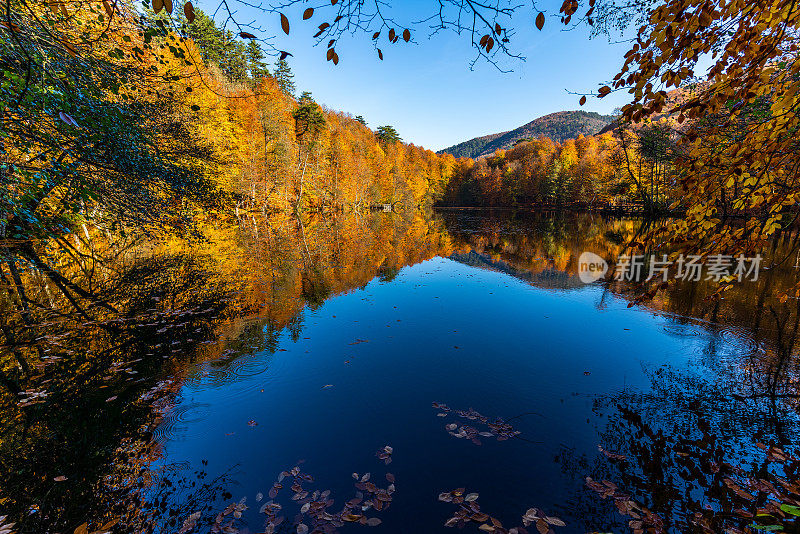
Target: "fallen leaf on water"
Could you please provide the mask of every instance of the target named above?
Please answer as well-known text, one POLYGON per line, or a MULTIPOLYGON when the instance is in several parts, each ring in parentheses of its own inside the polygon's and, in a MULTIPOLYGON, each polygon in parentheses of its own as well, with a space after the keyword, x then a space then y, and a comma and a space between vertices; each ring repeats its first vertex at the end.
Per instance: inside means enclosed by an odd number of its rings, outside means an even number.
POLYGON ((55 476, 53 480, 57 482, 62 482, 67 480, 67 477, 62 475, 60 476, 55 476))
POLYGON ((327 384, 323 386, 322 389, 325 389, 333 387, 333 385, 331 384, 327 384))

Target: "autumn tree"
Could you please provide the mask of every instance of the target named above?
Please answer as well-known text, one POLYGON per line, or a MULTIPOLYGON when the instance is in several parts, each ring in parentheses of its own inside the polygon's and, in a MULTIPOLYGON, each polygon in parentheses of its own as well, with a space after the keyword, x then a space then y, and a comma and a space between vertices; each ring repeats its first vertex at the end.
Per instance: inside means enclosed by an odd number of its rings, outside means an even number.
MULTIPOLYGON (((800 64, 796 39, 800 15, 793 1, 719 2, 669 0, 654 6, 640 28, 623 66, 610 85, 599 89, 601 98, 614 90, 628 90, 633 101, 622 109, 622 119, 633 125, 667 111, 681 127, 675 129, 677 155, 672 163, 682 191, 681 205, 687 214, 660 236, 682 248, 707 254, 717 252, 732 253, 754 251, 789 222, 783 214, 800 200, 797 166, 800 118, 796 112, 800 91, 800 64), (746 225, 726 225, 725 216, 734 214, 748 218, 746 225), (679 88, 686 97, 670 103, 669 88, 679 88), (709 67, 699 65, 708 57, 709 67)), ((562 8, 566 20, 579 13, 579 2, 566 2, 562 8)), ((586 11, 586 17, 593 15, 594 5, 586 11)), ((602 11, 599 23, 607 20, 602 11)))

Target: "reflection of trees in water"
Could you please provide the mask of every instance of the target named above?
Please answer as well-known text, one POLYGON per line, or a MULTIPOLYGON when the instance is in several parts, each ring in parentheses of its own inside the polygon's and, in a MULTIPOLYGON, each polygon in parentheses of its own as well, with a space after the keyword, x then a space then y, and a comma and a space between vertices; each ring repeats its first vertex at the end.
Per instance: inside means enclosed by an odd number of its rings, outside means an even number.
MULTIPOLYGON (((88 520, 90 531, 114 518, 121 519, 126 531, 169 531, 174 525, 174 511, 153 500, 165 479, 149 472, 149 464, 160 456, 160 445, 154 430, 169 411, 193 361, 211 360, 210 370, 221 383, 238 372, 252 372, 251 365, 268 366, 271 359, 252 356, 277 352, 284 327, 292 341, 301 339, 304 306, 317 307, 329 297, 364 285, 379 274, 427 259, 450 246, 439 225, 409 211, 401 215, 298 220, 288 217, 242 220, 237 226, 216 222, 198 228, 199 236, 162 235, 108 243, 104 231, 88 229, 86 238, 95 240, 77 256, 48 248, 49 259, 65 280, 91 297, 83 298, 78 290, 67 293, 30 263, 16 263, 13 273, 5 262, 0 280, 0 323, 4 350, 0 356, 0 467, 2 508, 19 533, 54 531, 70 532, 88 520)), ((183 482, 173 479, 170 491, 183 482)))
MULTIPOLYGON (((2 439, 0 443, 0 476, 4 480, 0 494, 5 500, 4 509, 18 519, 18 532, 70 531, 88 519, 99 521, 120 510, 114 490, 108 491, 102 477, 116 462, 132 460, 127 455, 119 456, 119 443, 135 435, 156 415, 149 404, 140 400, 141 393, 153 385, 165 364, 189 352, 212 333, 212 317, 224 311, 226 294, 200 262, 186 255, 159 253, 146 258, 132 258, 109 266, 99 279, 90 280, 73 273, 73 283, 90 287, 94 297, 109 305, 82 308, 82 313, 35 271, 28 269, 21 278, 30 305, 29 320, 22 318, 24 308, 17 306, 18 313, 3 313, 4 329, 14 333, 15 344, 8 335, 2 363, 6 374, 23 393, 17 395, 11 387, 0 391, 2 439), (30 363, 28 370, 14 364, 20 357, 30 363)), ((158 453, 144 438, 135 454, 153 459, 158 453)), ((7 311, 14 308, 11 296, 3 303, 7 311)))
MULTIPOLYGON (((757 365, 744 369, 735 361, 719 361, 713 370, 704 366, 688 371, 665 367, 649 370, 651 389, 647 392, 623 392, 597 398, 593 409, 606 424, 599 437, 602 451, 592 457, 578 456, 574 451, 562 450, 559 459, 565 473, 577 481, 589 475, 594 490, 582 490, 573 498, 579 510, 592 510, 582 516, 586 530, 610 531, 627 530, 628 521, 643 521, 649 532, 724 532, 726 528, 745 529, 760 508, 773 515, 756 519, 760 525, 783 524, 792 533, 796 527, 793 515, 779 512, 780 503, 797 504, 800 494, 800 463, 777 461, 778 454, 761 450, 759 443, 794 446, 800 425, 800 418, 794 406, 764 394, 744 396, 757 383, 748 374, 761 374, 765 370, 757 365), (777 504, 768 504, 770 498, 777 504)), ((755 350, 751 359, 770 358, 755 350)))
MULTIPOLYGON (((780 452, 760 450, 756 442, 795 446, 800 427, 797 354, 800 300, 779 301, 780 294, 793 294, 798 275, 793 261, 800 233, 789 231, 775 238, 762 253, 768 266, 758 281, 738 284, 715 299, 716 286, 710 282, 678 283, 661 290, 642 305, 663 314, 664 328, 673 335, 690 337, 700 342, 701 351, 688 371, 666 367, 648 370, 653 385, 647 393, 628 391, 597 399, 594 410, 605 425, 600 442, 611 455, 578 456, 573 450, 561 450, 558 459, 566 473, 578 481, 589 475, 596 481, 607 480, 618 487, 614 492, 600 482, 607 499, 584 487, 566 505, 575 517, 582 518, 587 531, 626 531, 634 519, 633 531, 640 528, 650 532, 723 532, 726 528, 743 529, 754 520, 742 509, 755 514, 759 508, 773 515, 755 518, 759 525, 781 524, 788 532, 798 531, 793 515, 767 503, 768 494, 779 503, 800 504, 800 487, 796 486, 800 465, 793 460, 781 461, 780 452), (782 486, 775 477, 776 472, 789 481, 782 486), (626 456, 626 461, 614 460, 614 452, 626 456), (618 508, 640 516, 620 515, 618 508)), ((576 216, 552 219, 529 215, 484 217, 448 213, 444 217, 457 250, 479 255, 486 267, 500 270, 539 287, 549 287, 547 281, 535 275, 555 269, 574 274, 580 252, 588 250, 607 258, 617 255, 639 232, 640 226, 629 221, 576 216)), ((607 308, 610 295, 636 302, 643 288, 625 283, 604 283, 596 305, 607 308)))

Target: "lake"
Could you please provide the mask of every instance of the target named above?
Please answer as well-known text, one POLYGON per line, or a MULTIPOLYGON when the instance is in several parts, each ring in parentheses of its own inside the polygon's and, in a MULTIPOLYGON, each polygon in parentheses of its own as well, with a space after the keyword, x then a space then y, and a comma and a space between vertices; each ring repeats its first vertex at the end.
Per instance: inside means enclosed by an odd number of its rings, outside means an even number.
MULTIPOLYGON (((74 393, 49 408, 37 430, 54 432, 55 419, 88 417, 82 432, 106 432, 105 441, 71 445, 73 454, 24 452, 21 431, 6 423, 7 436, 15 436, 2 452, 40 463, 48 483, 25 497, 3 495, 31 509, 30 529, 77 527, 88 494, 102 502, 135 502, 134 523, 156 532, 351 532, 446 532, 461 519, 468 531, 609 532, 634 531, 619 507, 630 501, 660 517, 664 531, 688 531, 693 512, 726 514, 732 507, 712 489, 720 485, 698 447, 719 460, 741 468, 760 463, 759 443, 792 446, 797 426, 794 350, 797 328, 797 301, 777 302, 778 291, 795 283, 794 259, 712 300, 711 282, 680 283, 635 306, 636 285, 612 281, 580 282, 576 259, 584 250, 615 257, 639 228, 640 221, 581 215, 541 216, 512 212, 447 211, 430 214, 374 214, 310 221, 242 219, 238 226, 214 228, 214 239, 168 245, 203 264, 204 301, 225 301, 225 309, 203 307, 203 326, 181 317, 138 327, 114 375, 97 394, 74 393), (60 473, 68 478, 59 485, 50 481, 60 473)), ((183 267, 184 278, 154 274, 162 291, 191 292, 176 287, 194 267, 183 267)), ((788 234, 764 255, 774 259, 796 239, 788 234)))

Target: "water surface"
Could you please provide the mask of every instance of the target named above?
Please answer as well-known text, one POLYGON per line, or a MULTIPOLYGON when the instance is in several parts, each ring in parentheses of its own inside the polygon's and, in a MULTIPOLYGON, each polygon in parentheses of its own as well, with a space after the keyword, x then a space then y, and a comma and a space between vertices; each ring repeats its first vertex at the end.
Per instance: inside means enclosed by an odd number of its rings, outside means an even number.
MULTIPOLYGON (((264 532, 266 516, 258 511, 280 473, 297 465, 315 481, 303 483, 303 491, 331 490, 332 512, 357 493, 353 472, 386 488, 385 473, 392 473, 396 490, 387 509, 364 512, 383 521, 375 532, 446 532, 445 522, 458 507, 438 500, 439 494, 459 488, 478 493, 481 509, 510 527, 520 524, 523 513, 533 506, 566 522, 557 532, 605 531, 621 521, 610 508, 593 503, 583 480, 609 460, 598 449, 623 452, 626 437, 615 424, 618 404, 635 402, 660 415, 652 424, 666 431, 680 433, 699 409, 678 392, 686 390, 709 402, 704 388, 725 389, 752 356, 766 352, 768 343, 739 322, 735 305, 712 321, 693 299, 677 314, 668 298, 647 306, 630 307, 626 289, 604 283, 580 284, 573 269, 581 250, 615 249, 614 233, 634 228, 636 221, 510 219, 504 215, 442 215, 449 242, 429 259, 379 271, 378 276, 357 287, 327 292, 324 299, 302 298, 286 329, 260 315, 234 323, 214 346, 225 358, 204 358, 182 370, 176 397, 166 409, 156 436, 163 452, 155 467, 170 465, 189 470, 202 466, 211 476, 227 472, 235 483, 228 488, 233 502, 247 498, 240 531, 264 532), (497 436, 455 437, 465 424, 485 432, 488 427, 455 412, 473 409, 491 420, 502 418, 520 434, 499 442, 497 436), (393 450, 388 466, 376 454, 388 444, 393 450), (450 411, 433 406, 444 402, 450 411)), ((730 450, 750 451, 752 433, 776 437, 770 425, 750 421, 752 407, 721 398, 705 415, 726 423, 719 436, 735 444, 730 450)), ((284 528, 292 531, 301 520, 288 483, 275 500, 283 505, 284 528)), ((334 279, 348 267, 338 262, 316 262, 317 281, 334 279)))

